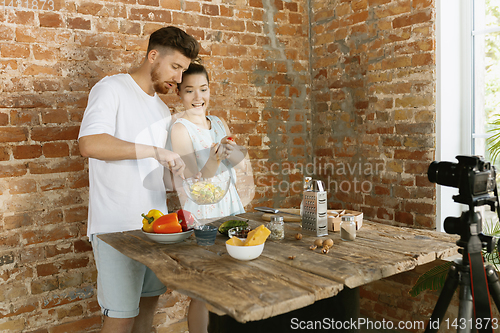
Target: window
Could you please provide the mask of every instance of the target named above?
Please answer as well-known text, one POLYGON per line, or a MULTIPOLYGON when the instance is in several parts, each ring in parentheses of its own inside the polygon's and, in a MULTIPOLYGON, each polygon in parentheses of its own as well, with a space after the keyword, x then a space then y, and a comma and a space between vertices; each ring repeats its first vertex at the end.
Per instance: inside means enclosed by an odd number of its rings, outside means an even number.
MULTIPOLYGON (((455 155, 481 155, 490 160, 485 139, 490 135, 488 131, 491 127, 490 122, 496 115, 500 115, 500 0, 438 0, 436 4, 437 20, 436 24, 437 32, 437 103, 436 160, 456 162, 455 155)), ((466 207, 453 201, 452 196, 458 193, 458 189, 444 186, 437 186, 437 230, 443 230, 443 220, 449 216, 459 216, 466 207)), ((500 165, 500 161, 496 161, 497 169, 500 165)))
MULTIPOLYGON (((487 145, 485 139, 490 135, 487 131, 491 129, 491 123, 494 118, 500 116, 500 0, 473 0, 473 18, 472 41, 473 51, 472 55, 473 67, 473 80, 472 84, 473 94, 472 115, 473 113, 472 144, 472 154, 483 155, 487 160, 491 160, 487 145)), ((500 165, 500 161, 496 161, 497 170, 500 165)))

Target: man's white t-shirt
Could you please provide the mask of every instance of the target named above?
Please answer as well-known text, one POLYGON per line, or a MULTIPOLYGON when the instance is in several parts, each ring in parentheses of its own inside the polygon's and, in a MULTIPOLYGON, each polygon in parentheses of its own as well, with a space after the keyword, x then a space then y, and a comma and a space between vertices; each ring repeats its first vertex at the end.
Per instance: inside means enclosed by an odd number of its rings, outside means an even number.
MULTIPOLYGON (((166 194, 163 178, 164 168, 153 158, 134 160, 106 161, 89 158, 89 210, 87 234, 90 238, 92 234, 124 231, 142 228, 142 213, 146 214, 151 209, 157 209, 167 214, 166 194)), ((118 74, 104 78, 93 87, 90 93, 87 107, 82 120, 79 137, 98 134, 108 134, 125 141, 165 148, 171 116, 168 106, 156 95, 152 96, 145 93, 129 74, 118 74)))

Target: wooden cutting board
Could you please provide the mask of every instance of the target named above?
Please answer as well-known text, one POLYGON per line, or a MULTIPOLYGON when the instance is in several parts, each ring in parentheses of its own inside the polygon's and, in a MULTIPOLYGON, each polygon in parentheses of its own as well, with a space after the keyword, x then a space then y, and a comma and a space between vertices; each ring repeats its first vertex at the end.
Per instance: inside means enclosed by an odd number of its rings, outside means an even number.
MULTIPOLYGON (((285 214, 280 214, 264 213, 261 217, 262 219, 266 221, 270 221, 272 216, 276 216, 278 215, 283 217, 284 222, 298 222, 302 221, 300 216, 296 216, 285 214)), ((280 211, 287 212, 299 215, 300 213, 300 209, 290 208, 282 208, 284 209, 279 208, 280 211)))

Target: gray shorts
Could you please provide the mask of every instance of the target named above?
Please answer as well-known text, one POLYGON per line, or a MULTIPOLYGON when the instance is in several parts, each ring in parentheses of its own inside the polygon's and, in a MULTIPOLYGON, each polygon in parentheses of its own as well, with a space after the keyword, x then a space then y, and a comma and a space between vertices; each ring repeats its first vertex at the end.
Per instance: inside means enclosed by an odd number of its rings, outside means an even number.
POLYGON ((136 317, 139 313, 139 302, 141 297, 148 297, 162 295, 167 289, 151 270, 143 264, 124 255, 94 235, 91 238, 95 261, 98 273, 97 278, 97 294, 98 302, 104 315, 113 318, 131 318, 136 317))

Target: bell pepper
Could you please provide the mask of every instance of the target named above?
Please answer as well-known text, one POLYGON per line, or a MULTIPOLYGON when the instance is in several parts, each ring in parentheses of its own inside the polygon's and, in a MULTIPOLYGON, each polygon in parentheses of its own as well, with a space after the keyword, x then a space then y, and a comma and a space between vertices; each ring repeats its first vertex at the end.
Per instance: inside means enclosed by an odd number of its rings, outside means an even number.
POLYGON ((158 218, 153 224, 153 231, 156 233, 175 233, 182 232, 182 227, 178 221, 178 217, 176 213, 169 213, 171 214, 164 215, 158 218))
POLYGON ((182 227, 182 231, 186 231, 192 228, 194 223, 194 217, 189 211, 181 209, 176 212, 180 223, 182 227))
POLYGON ((142 214, 140 215, 144 217, 142 223, 143 221, 143 230, 146 232, 153 232, 153 222, 157 220, 160 217, 164 215, 161 211, 155 209, 151 209, 147 214, 148 215, 142 214))

